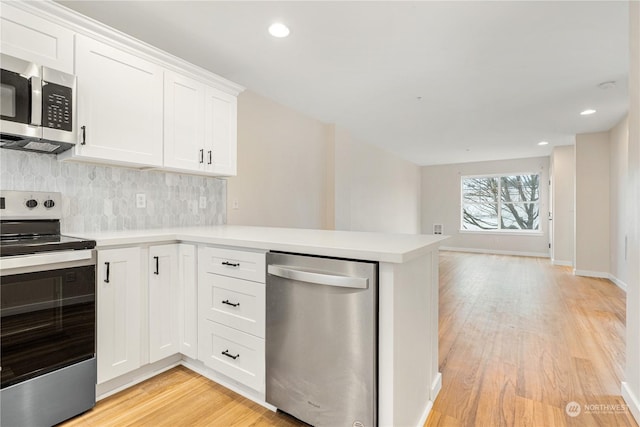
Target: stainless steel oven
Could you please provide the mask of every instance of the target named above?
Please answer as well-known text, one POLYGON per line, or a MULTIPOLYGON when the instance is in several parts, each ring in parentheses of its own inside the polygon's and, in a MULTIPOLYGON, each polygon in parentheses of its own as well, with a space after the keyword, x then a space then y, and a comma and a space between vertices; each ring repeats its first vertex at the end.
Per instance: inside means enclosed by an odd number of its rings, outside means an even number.
POLYGON ((58 154, 74 146, 77 139, 75 118, 76 80, 75 76, 0 53, 0 147, 58 154))
POLYGON ((59 219, 32 219, 40 215, 49 217, 59 212, 60 196, 56 193, 0 192, 1 235, 0 246, 0 302, 1 426, 53 425, 87 410, 95 405, 96 366, 96 301, 95 278, 96 270, 95 241, 77 239, 59 235, 59 219), (24 209, 29 219, 16 219, 15 210, 24 209))

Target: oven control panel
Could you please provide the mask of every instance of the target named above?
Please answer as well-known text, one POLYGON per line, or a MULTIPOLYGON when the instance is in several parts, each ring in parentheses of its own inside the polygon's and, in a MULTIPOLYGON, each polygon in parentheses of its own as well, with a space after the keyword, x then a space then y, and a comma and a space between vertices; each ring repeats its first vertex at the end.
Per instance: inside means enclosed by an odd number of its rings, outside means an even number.
POLYGON ((61 219, 62 215, 62 195, 58 192, 40 192, 18 191, 8 191, 2 190, 0 193, 0 219, 4 220, 19 219, 61 219))

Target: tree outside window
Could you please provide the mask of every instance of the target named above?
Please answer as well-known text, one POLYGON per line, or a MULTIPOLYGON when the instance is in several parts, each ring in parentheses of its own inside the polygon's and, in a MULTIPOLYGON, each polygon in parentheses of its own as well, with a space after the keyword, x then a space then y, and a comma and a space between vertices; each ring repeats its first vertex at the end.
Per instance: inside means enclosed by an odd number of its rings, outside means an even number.
POLYGON ((462 177, 462 220, 461 229, 466 230, 525 230, 534 231, 539 229, 539 192, 540 176, 536 174, 520 175, 488 176, 476 177, 462 177))

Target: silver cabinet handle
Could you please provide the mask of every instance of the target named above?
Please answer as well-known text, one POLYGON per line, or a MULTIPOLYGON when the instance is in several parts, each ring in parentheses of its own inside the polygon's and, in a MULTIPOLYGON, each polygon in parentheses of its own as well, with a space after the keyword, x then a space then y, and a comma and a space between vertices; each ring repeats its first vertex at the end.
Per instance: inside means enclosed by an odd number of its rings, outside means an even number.
POLYGON ((349 288, 368 289, 368 278, 345 276, 333 275, 303 270, 298 268, 294 268, 286 266, 276 265, 269 265, 267 270, 269 274, 287 279, 301 281, 316 284, 341 287, 349 288))

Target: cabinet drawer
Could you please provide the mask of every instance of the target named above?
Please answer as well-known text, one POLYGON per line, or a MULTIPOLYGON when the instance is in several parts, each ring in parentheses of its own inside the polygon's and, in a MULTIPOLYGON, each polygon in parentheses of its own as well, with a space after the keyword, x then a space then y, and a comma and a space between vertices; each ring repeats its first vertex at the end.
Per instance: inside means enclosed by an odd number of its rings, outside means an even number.
POLYGON ((264 391, 265 360, 264 345, 264 340, 211 321, 203 321, 203 327, 201 333, 202 344, 205 354, 203 362, 211 368, 243 384, 260 392, 264 391))
POLYGON ((205 282, 200 284, 201 297, 200 295, 201 312, 205 318, 259 337, 264 338, 265 328, 265 284, 223 276, 206 273, 205 282))
POLYGON ((261 252, 252 252, 232 249, 212 248, 202 248, 203 252, 203 267, 205 272, 216 274, 264 283, 266 274, 265 267, 265 254, 261 252))

